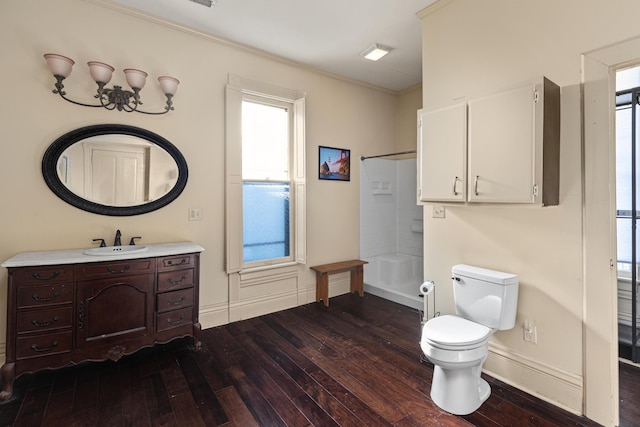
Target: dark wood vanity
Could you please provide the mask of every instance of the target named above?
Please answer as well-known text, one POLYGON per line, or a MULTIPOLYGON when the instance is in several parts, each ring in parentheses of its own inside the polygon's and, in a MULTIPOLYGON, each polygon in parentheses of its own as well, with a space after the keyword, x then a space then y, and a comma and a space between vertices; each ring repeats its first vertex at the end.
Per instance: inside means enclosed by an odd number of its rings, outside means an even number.
POLYGON ((182 243, 149 246, 148 252, 106 258, 83 255, 81 251, 61 251, 21 254, 2 264, 8 269, 6 360, 0 371, 2 386, 0 401, 11 397, 14 379, 25 373, 57 368, 86 361, 118 360, 123 356, 157 343, 165 343, 179 337, 192 336, 196 347, 200 346, 199 334, 201 327, 198 320, 199 274, 200 246, 186 242, 182 243))

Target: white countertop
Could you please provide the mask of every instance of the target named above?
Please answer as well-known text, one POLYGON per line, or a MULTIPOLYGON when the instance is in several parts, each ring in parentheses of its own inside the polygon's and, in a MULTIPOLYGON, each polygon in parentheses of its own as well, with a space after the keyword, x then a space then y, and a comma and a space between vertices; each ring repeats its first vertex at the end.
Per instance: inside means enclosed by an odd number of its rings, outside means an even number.
POLYGON ((71 264, 108 261, 113 260, 136 259, 184 254, 204 251, 204 248, 191 242, 179 242, 175 243, 170 243, 142 245, 149 249, 141 252, 103 255, 87 255, 83 253, 89 248, 63 250, 27 252, 20 253, 0 264, 3 267, 44 266, 48 265, 71 264))

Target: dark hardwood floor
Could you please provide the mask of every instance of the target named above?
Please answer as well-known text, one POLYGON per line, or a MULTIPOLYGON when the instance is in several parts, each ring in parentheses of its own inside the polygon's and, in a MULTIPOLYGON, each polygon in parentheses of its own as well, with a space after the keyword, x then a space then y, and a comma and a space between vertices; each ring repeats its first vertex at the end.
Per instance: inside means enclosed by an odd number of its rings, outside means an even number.
MULTIPOLYGON (((593 426, 597 424, 559 409, 490 377, 485 377, 493 387, 491 397, 473 414, 461 417, 446 413, 432 403, 429 397, 432 365, 419 362, 419 317, 415 310, 366 294, 364 298, 349 294, 332 298, 329 308, 313 304, 202 331, 203 349, 194 351, 188 338, 129 355, 118 362, 91 363, 23 376, 16 381, 14 398, 0 405, 0 426, 35 426, 399 426, 593 426)), ((640 426, 639 398, 638 383, 638 368, 623 364, 621 368, 622 426, 640 426)))

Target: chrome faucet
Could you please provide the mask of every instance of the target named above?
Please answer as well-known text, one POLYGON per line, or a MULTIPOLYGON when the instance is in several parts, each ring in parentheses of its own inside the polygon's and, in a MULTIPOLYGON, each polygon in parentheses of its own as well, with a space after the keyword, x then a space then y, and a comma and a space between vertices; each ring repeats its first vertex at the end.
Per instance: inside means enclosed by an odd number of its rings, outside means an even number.
POLYGON ((118 229, 116 232, 114 244, 114 246, 121 246, 121 231, 118 229))

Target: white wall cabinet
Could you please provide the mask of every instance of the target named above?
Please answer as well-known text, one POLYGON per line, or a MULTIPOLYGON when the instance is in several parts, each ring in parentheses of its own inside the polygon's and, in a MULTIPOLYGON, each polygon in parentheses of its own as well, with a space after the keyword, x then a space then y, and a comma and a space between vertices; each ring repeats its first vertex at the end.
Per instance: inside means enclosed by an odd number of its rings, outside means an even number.
POLYGON ((418 129, 420 165, 419 178, 419 201, 490 203, 518 203, 539 204, 543 206, 558 205, 559 198, 560 88, 546 78, 540 78, 533 82, 507 91, 430 112, 419 112, 418 129))
POLYGON ((418 111, 418 167, 418 196, 420 201, 441 201, 462 202, 466 201, 467 177, 467 103, 461 103, 449 107, 430 112, 418 111))

